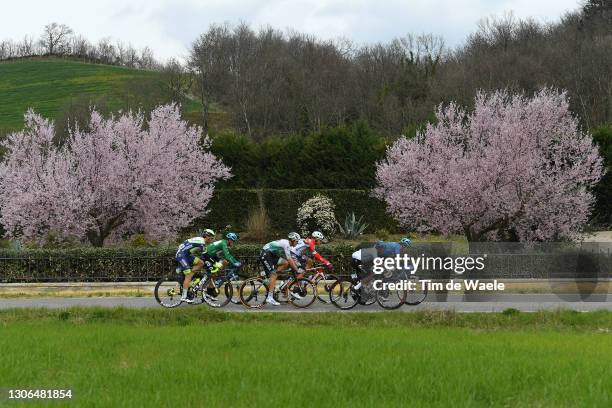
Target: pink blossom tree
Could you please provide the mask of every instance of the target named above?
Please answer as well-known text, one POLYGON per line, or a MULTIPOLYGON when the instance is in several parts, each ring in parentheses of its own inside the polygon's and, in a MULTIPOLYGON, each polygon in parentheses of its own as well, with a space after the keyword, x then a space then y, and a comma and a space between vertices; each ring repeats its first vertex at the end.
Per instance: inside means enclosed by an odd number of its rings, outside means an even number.
POLYGON ((197 216, 202 215, 213 193, 215 181, 230 177, 230 169, 206 149, 210 143, 208 138, 202 139, 200 128, 188 126, 181 118, 178 107, 174 105, 159 106, 152 112, 146 128, 143 114, 126 113, 106 120, 96 111, 92 111, 88 130, 76 129, 65 144, 58 146, 53 142, 54 132, 53 123, 30 111, 25 115, 25 129, 10 135, 3 145, 8 151, 0 168, 0 207, 1 221, 10 236, 22 236, 28 239, 42 239, 48 232, 63 237, 69 236, 88 239, 91 244, 101 246, 108 240, 116 240, 128 234, 141 232, 153 239, 169 238, 181 228, 186 226, 197 216))
POLYGON ((464 233, 468 240, 501 239, 528 241, 559 239, 573 239, 587 220, 593 199, 590 189, 602 177, 602 161, 590 135, 580 132, 577 120, 570 114, 566 94, 545 89, 530 98, 501 91, 490 94, 478 93, 473 111, 468 112, 454 104, 437 108, 437 122, 413 139, 401 138, 388 148, 385 160, 377 164, 377 187, 373 193, 386 202, 389 211, 402 225, 414 227, 421 231, 435 230, 444 233, 464 233))

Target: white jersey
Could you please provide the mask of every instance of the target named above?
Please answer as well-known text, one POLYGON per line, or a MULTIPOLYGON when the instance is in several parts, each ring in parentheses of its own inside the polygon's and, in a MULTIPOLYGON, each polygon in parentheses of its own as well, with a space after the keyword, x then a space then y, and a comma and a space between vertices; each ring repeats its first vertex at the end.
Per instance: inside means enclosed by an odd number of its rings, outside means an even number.
POLYGON ((291 256, 291 247, 289 241, 286 239, 280 239, 282 240, 273 241, 266 244, 263 248, 265 250, 271 252, 280 257, 289 260, 291 256))
MULTIPOLYGON (((305 251, 309 249, 310 247, 308 243, 303 239, 300 239, 295 246, 291 247, 291 251, 294 256, 300 257, 303 253, 305 251)), ((316 253, 316 252, 317 251, 313 252, 316 253)))

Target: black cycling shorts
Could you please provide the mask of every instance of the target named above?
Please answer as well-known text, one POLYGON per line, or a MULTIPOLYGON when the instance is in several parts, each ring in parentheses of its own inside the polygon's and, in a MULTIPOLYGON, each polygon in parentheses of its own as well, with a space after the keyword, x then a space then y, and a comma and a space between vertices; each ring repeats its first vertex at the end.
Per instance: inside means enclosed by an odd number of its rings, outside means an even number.
POLYGON ((259 261, 262 266, 264 270, 268 276, 276 271, 276 268, 279 262, 280 258, 279 256, 269 251, 264 250, 260 252, 259 261))
POLYGON ((367 273, 362 266, 363 265, 362 261, 358 260, 359 259, 352 258, 352 265, 351 263, 352 269, 352 274, 353 278, 358 278, 360 279, 367 275, 367 273))

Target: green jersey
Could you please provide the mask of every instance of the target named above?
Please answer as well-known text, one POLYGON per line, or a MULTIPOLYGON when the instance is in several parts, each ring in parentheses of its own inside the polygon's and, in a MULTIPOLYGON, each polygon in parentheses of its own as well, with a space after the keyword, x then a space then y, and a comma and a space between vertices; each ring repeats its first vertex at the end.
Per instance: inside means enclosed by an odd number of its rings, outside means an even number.
POLYGON ((233 265, 237 264, 238 262, 232 255, 229 250, 227 240, 219 240, 209 244, 206 248, 206 253, 210 256, 214 256, 220 259, 225 259, 233 265))

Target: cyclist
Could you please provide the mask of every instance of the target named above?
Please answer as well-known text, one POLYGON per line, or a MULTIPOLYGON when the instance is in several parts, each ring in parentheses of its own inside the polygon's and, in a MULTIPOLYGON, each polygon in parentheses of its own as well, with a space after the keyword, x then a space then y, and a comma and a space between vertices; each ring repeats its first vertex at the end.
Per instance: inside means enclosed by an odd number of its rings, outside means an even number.
POLYGON ((313 258, 322 263, 329 269, 333 270, 332 264, 318 253, 315 246, 321 244, 325 238, 323 234, 318 231, 313 231, 310 238, 300 239, 294 247, 292 247, 291 252, 300 264, 307 269, 311 268, 313 263, 313 258))
POLYGON ((364 266, 371 266, 372 263, 375 257, 392 257, 400 253, 402 247, 409 247, 412 243, 410 239, 405 237, 398 242, 393 242, 377 241, 374 246, 374 248, 366 248, 355 251, 352 255, 352 272, 351 277, 355 280, 362 276, 361 280, 355 287, 355 289, 359 289, 362 282, 367 284, 373 276, 373 272, 364 270, 364 266))
MULTIPOLYGON (((223 268, 231 264, 232 268, 239 269, 242 265, 231 253, 229 249, 238 239, 238 235, 234 232, 230 232, 225 235, 225 239, 219 240, 209 244, 206 248, 206 253, 204 256, 205 260, 211 265, 210 272, 214 274, 218 272, 223 268)), ((218 293, 218 289, 214 288, 211 281, 211 283, 207 289, 207 295, 214 299, 218 293)))
POLYGON ((292 232, 288 234, 288 239, 283 239, 267 243, 263 248, 260 254, 260 262, 263 266, 266 274, 270 279, 268 287, 268 294, 266 302, 276 306, 281 305, 273 297, 277 277, 277 273, 282 271, 289 267, 298 275, 302 274, 303 270, 299 267, 291 255, 291 247, 296 245, 301 238, 297 232, 292 232))
POLYGON ((202 256, 206 251, 206 245, 212 242, 215 236, 215 232, 211 229, 207 229, 202 232, 201 236, 194 237, 186 240, 179 247, 176 253, 175 257, 179 265, 179 269, 185 276, 183 282, 183 290, 181 298, 181 302, 193 303, 193 299, 188 299, 188 289, 192 279, 193 275, 204 267, 204 261, 202 260, 202 256))

